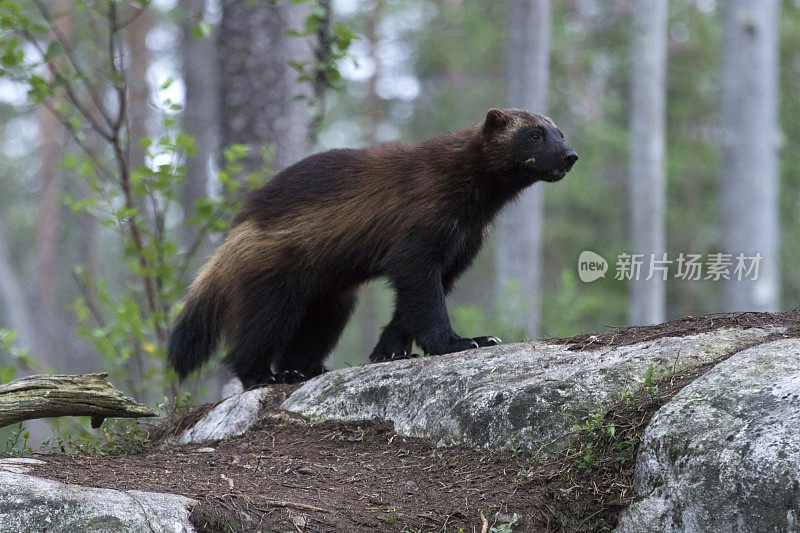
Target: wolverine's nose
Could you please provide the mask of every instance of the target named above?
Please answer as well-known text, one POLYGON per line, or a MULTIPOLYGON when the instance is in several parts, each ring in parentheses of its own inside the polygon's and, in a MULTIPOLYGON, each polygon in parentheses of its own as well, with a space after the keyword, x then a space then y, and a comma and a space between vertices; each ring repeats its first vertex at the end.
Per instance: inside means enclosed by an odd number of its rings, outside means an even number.
POLYGON ((565 153, 564 158, 568 165, 571 168, 578 159, 579 157, 577 153, 573 150, 570 149, 565 153))

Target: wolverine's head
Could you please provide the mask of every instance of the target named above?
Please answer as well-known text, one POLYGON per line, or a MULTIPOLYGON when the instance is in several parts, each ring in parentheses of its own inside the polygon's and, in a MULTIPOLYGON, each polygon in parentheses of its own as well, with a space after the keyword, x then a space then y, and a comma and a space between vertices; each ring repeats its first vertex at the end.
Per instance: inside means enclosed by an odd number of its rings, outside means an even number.
POLYGON ((565 143, 564 135, 550 118, 520 110, 512 109, 501 110, 492 108, 487 114, 482 129, 483 136, 499 153, 501 159, 509 164, 529 181, 557 181, 563 178, 578 159, 578 154, 565 143))

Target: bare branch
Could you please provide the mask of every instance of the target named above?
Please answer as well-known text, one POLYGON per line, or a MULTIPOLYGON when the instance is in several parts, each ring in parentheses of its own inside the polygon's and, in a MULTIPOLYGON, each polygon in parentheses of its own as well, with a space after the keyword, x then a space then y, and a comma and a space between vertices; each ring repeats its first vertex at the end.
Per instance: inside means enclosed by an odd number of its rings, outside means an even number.
MULTIPOLYGON (((122 144, 124 140, 121 133, 125 125, 125 118, 127 114, 127 88, 122 75, 116 63, 117 53, 117 41, 120 28, 119 24, 116 0, 111 0, 109 4, 109 23, 110 27, 108 45, 108 49, 113 77, 112 81, 117 91, 119 102, 118 114, 112 125, 112 137, 111 141, 115 157, 120 173, 120 181, 123 192, 126 207, 136 209, 131 187, 129 161, 122 144)), ((144 271, 142 278, 148 306, 154 318, 153 324, 157 340, 162 347, 165 343, 166 337, 163 327, 157 319, 159 310, 154 283, 149 272, 149 262, 144 254, 144 242, 135 215, 128 219, 130 232, 139 263, 144 271)))
POLYGON ((56 68, 52 61, 46 60, 46 53, 33 35, 28 30, 22 30, 22 34, 34 47, 42 57, 44 63, 55 79, 61 80, 67 96, 70 102, 90 124, 95 131, 107 140, 111 140, 111 135, 105 127, 97 121, 93 114, 85 107, 69 82, 66 76, 56 68))
POLYGON ((55 108, 52 104, 46 101, 41 102, 62 124, 70 133, 73 139, 89 158, 95 168, 99 170, 110 180, 114 180, 115 176, 102 162, 99 158, 80 136, 79 137, 78 133, 66 119, 55 108))
POLYGON ((40 0, 33 0, 45 21, 56 38, 63 48, 66 56, 75 70, 78 77, 87 85, 87 91, 92 99, 97 110, 105 120, 109 127, 111 126, 111 117, 105 109, 103 105, 102 100, 95 90, 94 86, 90 83, 90 79, 77 60, 76 54, 69 41, 62 33, 53 19, 46 5, 40 0))

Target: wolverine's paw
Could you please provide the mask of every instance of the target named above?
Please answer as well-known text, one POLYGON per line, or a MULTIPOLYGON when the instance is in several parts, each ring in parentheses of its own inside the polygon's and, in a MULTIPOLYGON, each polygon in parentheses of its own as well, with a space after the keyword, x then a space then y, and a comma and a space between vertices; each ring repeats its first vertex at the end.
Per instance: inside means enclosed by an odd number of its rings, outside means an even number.
POLYGON ((393 352, 386 354, 376 353, 374 350, 370 357, 370 362, 381 362, 397 360, 416 358, 420 356, 419 354, 412 353, 411 350, 404 350, 401 352, 393 352))
POLYGON ((439 355, 463 351, 480 347, 479 343, 475 340, 468 338, 452 337, 443 341, 439 340, 434 342, 422 342, 421 344, 424 352, 429 355, 439 355))
POLYGON ((471 339, 478 344, 478 347, 484 347, 498 345, 502 343, 502 341, 500 338, 493 336, 484 336, 480 337, 476 337, 471 339))
POLYGON ((308 376, 304 373, 294 369, 286 369, 288 370, 283 370, 273 375, 274 383, 289 384, 298 383, 304 381, 308 379, 313 376, 308 376))
POLYGON ((401 334, 393 335, 384 333, 378 343, 374 348, 369 357, 371 362, 378 362, 416 357, 412 352, 412 338, 401 334))

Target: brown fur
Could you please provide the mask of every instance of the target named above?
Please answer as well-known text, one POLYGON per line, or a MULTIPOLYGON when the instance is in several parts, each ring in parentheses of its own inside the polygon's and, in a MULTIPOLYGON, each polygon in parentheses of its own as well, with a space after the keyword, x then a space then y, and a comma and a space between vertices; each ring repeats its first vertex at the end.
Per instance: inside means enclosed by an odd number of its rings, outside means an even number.
MULTIPOLYGON (((251 194, 225 239, 189 288, 186 307, 197 326, 213 320, 209 334, 196 340, 185 318, 169 355, 182 375, 208 356, 206 343, 213 348, 215 336, 221 333, 235 346, 229 357, 245 382, 259 382, 265 375, 254 359, 261 350, 273 366, 287 363, 277 352, 295 345, 310 350, 301 338, 314 332, 297 331, 293 340, 268 342, 259 338, 255 330, 263 320, 278 324, 278 317, 258 318, 274 305, 277 316, 285 316, 287 331, 264 331, 263 335, 290 335, 295 327, 313 328, 309 317, 323 314, 313 320, 327 320, 322 309, 350 313, 353 288, 368 278, 387 274, 398 290, 398 300, 405 300, 404 293, 431 281, 433 275, 441 278, 438 291, 448 290, 479 249, 484 228, 504 204, 537 179, 552 181, 558 171, 561 177, 573 165, 558 158, 574 152, 564 145, 560 132, 549 118, 515 110, 491 110, 483 123, 411 147, 395 141, 362 150, 335 150, 310 157, 281 172, 273 182, 251 194), (528 131, 550 132, 544 163, 536 161, 529 149, 528 131), (188 355, 180 354, 193 344, 199 346, 188 355), (317 306, 298 313, 297 305, 306 306, 317 306)), ((431 320, 439 325, 433 333, 414 332, 420 325, 391 326, 383 334, 410 344, 410 334, 430 353, 444 353, 471 341, 455 337, 439 304, 431 301, 431 320), (424 340, 429 336, 442 337, 434 343, 424 340), (438 347, 449 341, 453 347, 438 347)), ((337 319, 328 326, 331 334, 345 323, 337 319)), ((327 340, 313 350, 321 350, 331 344, 327 340)), ((310 359, 320 358, 319 354, 299 354, 310 359)), ((318 372, 313 364, 303 369, 318 372)))

